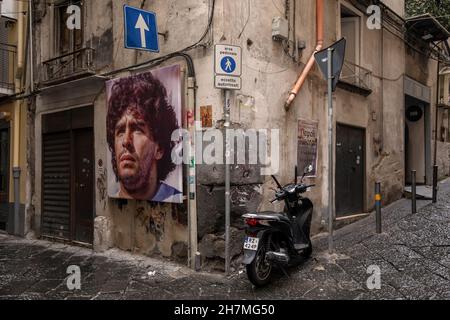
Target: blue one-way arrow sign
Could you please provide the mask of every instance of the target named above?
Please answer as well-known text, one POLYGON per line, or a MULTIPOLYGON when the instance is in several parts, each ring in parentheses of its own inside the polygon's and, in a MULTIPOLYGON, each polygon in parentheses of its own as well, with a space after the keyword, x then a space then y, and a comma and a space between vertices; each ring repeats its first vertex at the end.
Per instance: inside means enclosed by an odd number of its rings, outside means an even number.
POLYGON ((131 49, 137 49, 155 52, 159 52, 158 34, 156 18, 156 13, 124 5, 125 47, 131 49))

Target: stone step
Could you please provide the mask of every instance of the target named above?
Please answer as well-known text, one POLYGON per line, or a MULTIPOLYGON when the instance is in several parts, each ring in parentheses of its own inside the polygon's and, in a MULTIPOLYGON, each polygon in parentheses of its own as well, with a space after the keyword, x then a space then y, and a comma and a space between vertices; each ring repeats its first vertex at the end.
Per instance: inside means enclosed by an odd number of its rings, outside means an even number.
MULTIPOLYGON (((417 186, 416 189, 416 196, 418 200, 432 200, 432 186, 417 186)), ((411 199, 412 197, 412 190, 411 186, 407 186, 404 190, 404 194, 406 198, 411 199)))

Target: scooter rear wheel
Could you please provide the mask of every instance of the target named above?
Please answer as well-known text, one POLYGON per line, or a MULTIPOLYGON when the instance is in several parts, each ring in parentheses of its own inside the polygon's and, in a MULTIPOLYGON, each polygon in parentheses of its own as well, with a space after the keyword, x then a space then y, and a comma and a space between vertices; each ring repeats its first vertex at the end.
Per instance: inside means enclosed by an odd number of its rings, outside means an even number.
POLYGON ((258 251, 256 256, 252 263, 246 266, 247 275, 251 283, 257 287, 261 287, 266 285, 270 282, 272 273, 272 267, 271 263, 266 260, 266 253, 265 246, 261 246, 258 251))

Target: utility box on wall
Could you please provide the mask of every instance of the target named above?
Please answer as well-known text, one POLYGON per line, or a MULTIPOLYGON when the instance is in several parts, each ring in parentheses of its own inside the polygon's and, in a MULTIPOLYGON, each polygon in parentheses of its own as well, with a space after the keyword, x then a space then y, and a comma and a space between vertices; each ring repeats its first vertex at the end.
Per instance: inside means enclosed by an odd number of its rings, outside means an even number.
POLYGON ((272 23, 272 36, 273 40, 278 41, 283 41, 288 40, 289 32, 289 26, 288 22, 285 18, 281 17, 274 17, 272 23))
POLYGON ((18 10, 17 1, 15 0, 4 0, 0 1, 0 15, 12 19, 17 20, 18 10))

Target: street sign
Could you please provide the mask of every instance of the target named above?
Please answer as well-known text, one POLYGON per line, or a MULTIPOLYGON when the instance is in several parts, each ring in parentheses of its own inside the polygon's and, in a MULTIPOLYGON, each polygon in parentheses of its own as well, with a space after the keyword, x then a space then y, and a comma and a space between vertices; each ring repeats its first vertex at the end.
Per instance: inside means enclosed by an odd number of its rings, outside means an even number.
MULTIPOLYGON (((241 77, 242 73, 242 50, 239 46, 225 45, 215 45, 215 88, 219 89, 223 89, 225 94, 224 115, 225 120, 224 127, 227 128, 231 125, 230 119, 231 101, 231 90, 240 90, 242 85, 242 81, 241 77)), ((230 196, 231 184, 230 173, 231 168, 229 162, 229 158, 227 155, 227 162, 225 166, 225 271, 228 275, 230 271, 231 254, 230 256, 230 236, 231 214, 231 201, 230 196)), ((225 147, 226 149, 226 154, 230 155, 230 144, 228 140, 225 147)))
POLYGON ((234 76, 238 76, 238 77, 242 75, 241 67, 242 51, 241 47, 237 46, 225 45, 215 45, 215 73, 221 75, 234 76))
POLYGON ((242 84, 242 79, 239 77, 228 76, 216 75, 215 78, 215 86, 217 89, 234 90, 241 90, 242 84))
MULTIPOLYGON (((344 62, 346 45, 346 39, 342 37, 342 39, 325 49, 316 53, 314 56, 318 65, 328 82, 327 98, 328 102, 328 164, 334 164, 334 126, 333 93, 337 86, 344 62)), ((328 240, 329 254, 333 253, 334 241, 333 234, 334 230, 335 210, 334 193, 329 191, 328 198, 328 240)), ((335 178, 334 173, 334 166, 330 165, 328 171, 328 185, 333 187, 335 178)))
POLYGON ((125 47, 129 49, 133 49, 144 50, 154 52, 159 52, 158 31, 157 26, 156 13, 124 5, 124 9, 125 47))
POLYGON ((315 54, 315 59, 326 79, 328 76, 328 49, 333 47, 333 61, 332 65, 333 85, 333 93, 337 86, 343 66, 344 62, 346 45, 346 39, 342 37, 342 39, 335 43, 331 46, 320 51, 315 54))
POLYGON ((237 46, 227 45, 215 45, 215 87, 219 89, 232 90, 240 90, 242 85, 242 81, 240 77, 242 74, 242 51, 241 47, 237 46))

